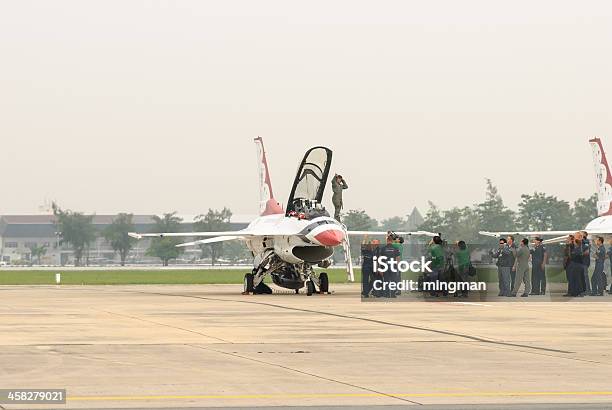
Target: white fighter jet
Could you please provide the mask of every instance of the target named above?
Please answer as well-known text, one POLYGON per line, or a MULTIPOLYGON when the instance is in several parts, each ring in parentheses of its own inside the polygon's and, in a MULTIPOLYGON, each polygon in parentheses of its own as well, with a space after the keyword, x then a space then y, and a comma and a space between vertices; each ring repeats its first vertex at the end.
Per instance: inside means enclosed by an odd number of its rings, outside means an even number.
POLYGON ((552 243, 564 241, 568 235, 576 233, 578 231, 585 231, 591 235, 609 236, 612 235, 612 177, 609 164, 600 138, 594 138, 589 141, 592 149, 595 168, 598 201, 597 204, 598 217, 587 224, 587 227, 578 227, 574 230, 568 231, 511 231, 497 232, 481 231, 480 234, 487 236, 497 237, 510 235, 525 236, 552 236, 554 237, 543 242, 548 243, 552 243))
MULTIPOLYGON (((270 293, 271 291, 263 282, 265 277, 269 275, 277 286, 293 290, 297 293, 306 285, 308 294, 329 292, 328 274, 324 272, 316 274, 314 266, 325 268, 331 265, 331 258, 336 246, 344 246, 349 281, 354 281, 353 269, 350 256, 349 235, 384 235, 388 232, 348 231, 345 226, 329 216, 322 204, 323 196, 331 166, 332 151, 326 147, 316 146, 307 151, 298 169, 286 208, 285 210, 274 197, 262 137, 255 138, 258 155, 260 195, 260 216, 251 222, 245 229, 236 231, 206 232, 130 233, 134 238, 153 237, 202 237, 206 238, 176 245, 180 247, 214 243, 223 241, 242 240, 254 256, 254 267, 251 273, 247 273, 244 278, 244 293, 270 293)), ((399 235, 416 235, 435 236, 436 234, 423 231, 414 232, 394 232, 399 235)))

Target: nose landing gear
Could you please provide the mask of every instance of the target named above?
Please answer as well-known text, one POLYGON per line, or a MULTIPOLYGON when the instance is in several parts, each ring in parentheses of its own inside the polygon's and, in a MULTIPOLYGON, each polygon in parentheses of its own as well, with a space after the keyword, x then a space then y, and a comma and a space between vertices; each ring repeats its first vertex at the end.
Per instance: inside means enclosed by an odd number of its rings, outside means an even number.
POLYGON ((309 279, 306 283, 307 292, 307 296, 312 296, 313 293, 316 293, 316 290, 314 282, 313 283, 312 279, 309 279))

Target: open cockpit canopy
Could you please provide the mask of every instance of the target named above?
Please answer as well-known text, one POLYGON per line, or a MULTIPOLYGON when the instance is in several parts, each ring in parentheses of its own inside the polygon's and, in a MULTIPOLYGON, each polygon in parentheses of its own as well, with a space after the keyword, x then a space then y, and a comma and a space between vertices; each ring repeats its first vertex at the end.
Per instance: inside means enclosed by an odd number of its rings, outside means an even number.
POLYGON ((314 147, 307 151, 298 169, 289 198, 286 210, 288 212, 294 211, 303 212, 305 208, 317 209, 323 209, 321 204, 331 165, 332 157, 332 151, 325 147, 314 147))

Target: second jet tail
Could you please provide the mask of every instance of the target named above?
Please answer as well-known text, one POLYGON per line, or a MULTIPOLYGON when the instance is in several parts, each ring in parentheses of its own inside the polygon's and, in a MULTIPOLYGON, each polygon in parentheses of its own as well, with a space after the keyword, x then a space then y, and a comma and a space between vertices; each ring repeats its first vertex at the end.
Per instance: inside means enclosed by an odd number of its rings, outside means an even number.
POLYGON ((609 164, 600 138, 594 138, 589 141, 592 147, 597 185, 597 193, 598 197, 597 206, 598 215, 601 216, 612 215, 612 177, 609 164))

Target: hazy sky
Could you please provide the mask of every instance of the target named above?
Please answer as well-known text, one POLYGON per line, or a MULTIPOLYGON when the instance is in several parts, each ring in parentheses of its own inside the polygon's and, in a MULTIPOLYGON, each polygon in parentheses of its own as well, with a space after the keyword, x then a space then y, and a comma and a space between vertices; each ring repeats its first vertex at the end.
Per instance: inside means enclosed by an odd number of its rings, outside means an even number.
POLYGON ((259 205, 253 136, 264 136, 276 196, 284 204, 303 151, 316 144, 334 149, 334 169, 345 175, 351 188, 345 194, 346 208, 363 208, 377 218, 406 214, 415 204, 425 213, 428 199, 442 207, 470 205, 483 199, 485 176, 493 179, 507 203, 515 208, 521 193, 539 190, 570 200, 594 193, 595 183, 588 138, 599 134, 612 155, 612 4, 608 1, 308 1, 50 1, 0 0, 0 213, 34 213, 47 197, 70 209, 101 213, 119 212, 156 213, 175 210, 186 215, 228 205, 236 214, 256 214, 259 205))

